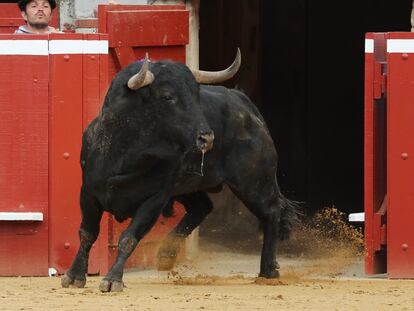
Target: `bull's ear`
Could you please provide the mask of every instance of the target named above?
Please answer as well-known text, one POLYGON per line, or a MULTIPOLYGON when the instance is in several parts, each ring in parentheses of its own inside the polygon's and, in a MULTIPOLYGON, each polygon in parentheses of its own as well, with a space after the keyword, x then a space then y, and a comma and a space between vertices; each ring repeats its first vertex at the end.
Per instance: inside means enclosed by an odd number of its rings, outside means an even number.
POLYGON ((154 81, 154 76, 152 72, 148 69, 149 67, 149 62, 148 53, 146 53, 145 59, 140 71, 129 79, 127 84, 130 89, 133 90, 138 90, 138 89, 150 84, 154 81))
POLYGON ((240 67, 241 63, 241 53, 238 47, 236 56, 231 66, 224 70, 220 71, 213 71, 215 72, 210 71, 192 70, 192 72, 197 82, 201 84, 215 84, 223 82, 233 77, 238 71, 240 67))

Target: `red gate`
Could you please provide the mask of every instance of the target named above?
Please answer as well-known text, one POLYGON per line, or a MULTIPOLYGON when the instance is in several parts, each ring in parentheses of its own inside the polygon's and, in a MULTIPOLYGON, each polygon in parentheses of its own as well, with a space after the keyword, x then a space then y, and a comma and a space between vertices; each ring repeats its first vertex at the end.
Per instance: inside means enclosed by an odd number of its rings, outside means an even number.
POLYGON ((413 86, 414 76, 414 33, 370 33, 366 35, 365 78, 365 233, 366 249, 365 266, 367 274, 388 273, 389 278, 414 278, 414 231, 411 223, 414 218, 414 199, 412 185, 414 178, 414 144, 411 137, 414 132, 414 90, 413 86))
MULTIPOLYGON (((2 121, 0 127, 0 275, 47 275, 49 268, 60 273, 66 270, 76 253, 79 243, 77 233, 80 223, 79 192, 81 181, 79 161, 81 135, 91 117, 98 111, 107 87, 108 42, 106 35, 58 34, 49 35, 0 35, 0 112, 2 121)), ((107 270, 107 236, 102 235, 95 246, 91 256, 90 273, 98 273, 107 270)))

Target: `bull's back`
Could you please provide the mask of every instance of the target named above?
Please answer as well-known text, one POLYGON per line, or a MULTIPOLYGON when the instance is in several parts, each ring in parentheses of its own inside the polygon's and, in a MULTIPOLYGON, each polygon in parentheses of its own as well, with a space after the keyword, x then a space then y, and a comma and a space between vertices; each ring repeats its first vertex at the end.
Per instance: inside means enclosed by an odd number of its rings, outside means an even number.
MULTIPOLYGON (((223 178, 223 183, 227 184, 239 194, 252 189, 262 188, 272 192, 274 178, 276 174, 277 162, 277 153, 272 139, 264 121, 258 110, 246 95, 239 91, 218 87, 201 87, 201 105, 208 121, 215 134, 214 146, 209 157, 215 159, 220 165, 220 173, 223 178)), ((260 193, 259 189, 255 193, 260 193)))
POLYGON ((210 126, 213 130, 215 134, 214 146, 212 150, 212 154, 218 153, 217 158, 224 159, 223 167, 232 167, 235 162, 245 167, 254 162, 273 166, 277 159, 276 150, 274 144, 264 120, 257 108, 245 94, 237 90, 227 88, 218 86, 201 86, 200 92, 202 109, 210 126))
POLYGON ((249 137, 270 136, 267 126, 262 116, 257 108, 247 96, 242 92, 234 89, 230 89, 220 86, 206 86, 202 85, 200 88, 200 96, 202 108, 207 120, 217 135, 222 137, 247 139, 249 137))

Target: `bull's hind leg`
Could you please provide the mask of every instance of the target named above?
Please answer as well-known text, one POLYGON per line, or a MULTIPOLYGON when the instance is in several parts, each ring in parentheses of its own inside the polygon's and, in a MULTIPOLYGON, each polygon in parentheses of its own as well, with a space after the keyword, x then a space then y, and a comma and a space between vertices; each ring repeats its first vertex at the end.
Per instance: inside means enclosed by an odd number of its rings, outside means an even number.
POLYGON ((99 204, 93 199, 87 196, 84 191, 82 191, 81 198, 81 202, 82 222, 79 230, 80 246, 76 256, 70 268, 67 272, 61 279, 61 283, 62 287, 68 287, 72 285, 76 287, 84 287, 86 281, 86 277, 88 266, 89 253, 92 246, 99 234, 99 227, 103 212, 99 204))
POLYGON ((278 270, 279 266, 276 260, 277 245, 279 237, 279 225, 281 213, 280 202, 279 197, 276 195, 277 191, 266 191, 266 187, 261 188, 262 192, 258 189, 256 193, 249 191, 240 192, 231 187, 233 191, 236 195, 255 216, 257 217, 261 224, 263 232, 263 243, 261 255, 260 272, 258 276, 268 278, 278 278, 279 274, 278 270))
POLYGON ((189 236, 194 229, 198 227, 208 214, 212 211, 213 207, 212 203, 208 196, 204 191, 190 194, 181 196, 175 199, 183 204, 186 211, 186 213, 179 223, 169 234, 164 240, 161 245, 158 252, 158 256, 157 269, 163 271, 173 269, 180 246, 184 239, 189 236))

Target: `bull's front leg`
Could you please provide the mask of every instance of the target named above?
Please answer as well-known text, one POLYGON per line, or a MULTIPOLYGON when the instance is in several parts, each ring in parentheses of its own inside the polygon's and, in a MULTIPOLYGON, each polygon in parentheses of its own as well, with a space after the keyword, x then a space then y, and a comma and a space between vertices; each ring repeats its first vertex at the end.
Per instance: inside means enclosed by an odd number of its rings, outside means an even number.
POLYGON ((162 207, 168 202, 168 197, 164 195, 158 194, 145 201, 137 210, 128 227, 120 236, 118 244, 118 255, 114 264, 106 276, 101 282, 99 288, 103 292, 118 292, 123 290, 124 285, 122 280, 125 262, 129 257, 136 247, 138 243, 153 226, 161 213, 162 207))
POLYGON ((81 225, 79 231, 80 245, 76 256, 70 268, 61 279, 61 283, 62 287, 67 287, 71 286, 78 287, 84 287, 86 281, 86 277, 88 266, 89 253, 93 244, 96 240, 99 234, 99 226, 103 211, 101 207, 96 201, 96 200, 90 197, 83 187, 82 187, 80 202, 81 203, 82 219, 81 225))

